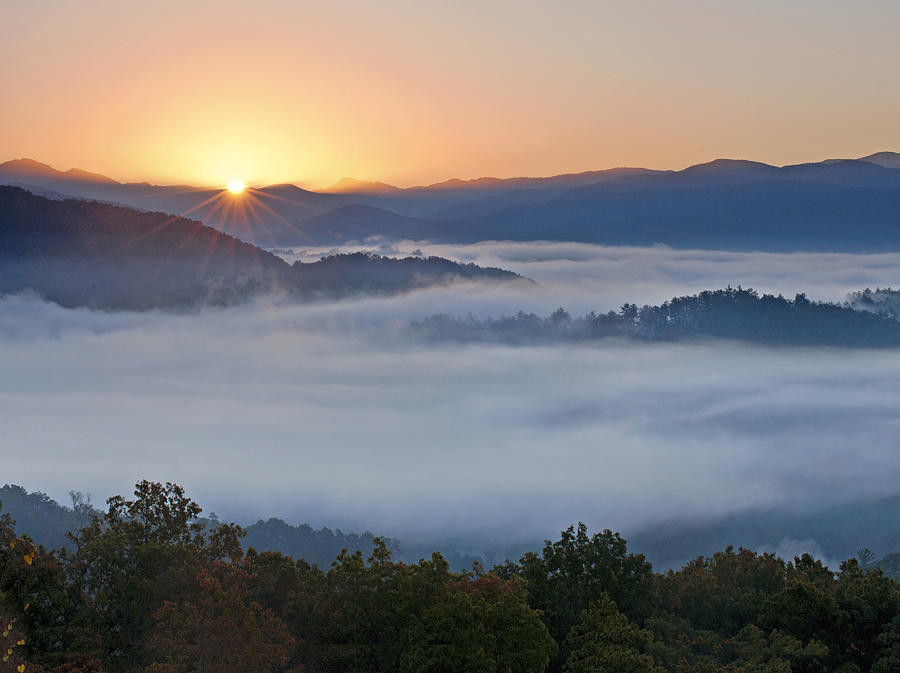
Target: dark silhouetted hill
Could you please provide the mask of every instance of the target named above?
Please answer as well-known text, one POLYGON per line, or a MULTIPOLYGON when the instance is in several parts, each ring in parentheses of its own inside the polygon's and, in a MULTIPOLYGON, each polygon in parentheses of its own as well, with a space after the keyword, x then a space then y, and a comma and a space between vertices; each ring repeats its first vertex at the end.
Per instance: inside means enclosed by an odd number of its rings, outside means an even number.
MULTIPOLYGON (((548 178, 454 180, 425 187, 414 187, 389 194, 343 193, 361 204, 424 220, 412 233, 434 241, 470 243, 486 240, 533 240, 578 241, 614 245, 643 245, 662 244, 684 248, 787 251, 806 250, 881 251, 900 247, 900 171, 892 165, 892 153, 881 153, 872 160, 839 160, 779 167, 751 161, 721 159, 676 171, 651 171, 644 169, 622 169, 548 178)), ((314 240, 325 245, 377 235, 391 239, 411 237, 403 221, 369 213, 367 217, 347 218, 331 212, 315 216, 314 240)))
POLYGON ((67 533, 78 530, 89 523, 92 515, 95 511, 81 494, 73 493, 73 507, 62 506, 43 492, 29 493, 21 486, 7 484, 0 488, 0 512, 8 514, 15 520, 17 529, 48 549, 58 549, 68 546, 67 533))
POLYGON ((420 288, 459 281, 472 281, 513 282, 534 285, 532 281, 512 272, 497 268, 481 267, 471 263, 462 264, 438 257, 419 257, 393 258, 362 252, 332 255, 314 263, 297 262, 292 266, 297 275, 297 281, 304 292, 323 293, 334 297, 358 292, 364 289, 367 293, 390 294, 420 288))
POLYGON ((665 244, 681 248, 788 251, 800 250, 879 251, 900 249, 900 153, 881 152, 859 159, 841 159, 779 167, 753 161, 721 159, 675 171, 624 168, 545 177, 454 179, 430 185, 398 189, 386 184, 346 179, 320 193, 289 185, 272 185, 235 196, 218 189, 119 182, 75 169, 63 172, 31 160, 17 160, 0 165, 0 183, 13 183, 64 194, 188 216, 256 245, 274 247, 310 244, 330 245, 377 236, 393 239, 411 236, 442 242, 466 243, 487 240, 566 240, 615 245, 665 244))
POLYGON ((15 293, 31 289, 43 297, 67 307, 81 306, 112 310, 186 307, 200 304, 229 305, 259 294, 292 287, 291 267, 275 256, 193 220, 87 201, 45 199, 16 188, 0 186, 0 293, 15 293))
POLYGON ((900 516, 900 496, 895 496, 860 500, 811 511, 801 511, 788 507, 754 509, 726 515, 684 520, 660 521, 628 536, 635 549, 647 555, 658 568, 675 568, 700 555, 710 554, 729 545, 773 551, 782 544, 814 543, 823 554, 833 559, 853 558, 862 549, 869 548, 878 556, 893 554, 884 561, 886 572, 900 574, 900 516))
POLYGON ((310 564, 326 569, 344 548, 352 552, 359 550, 367 557, 373 549, 375 536, 368 531, 361 534, 352 533, 346 534, 339 529, 331 530, 327 526, 317 530, 305 523, 298 526, 293 526, 278 518, 271 518, 265 521, 261 520, 245 528, 247 534, 243 541, 244 549, 254 548, 258 550, 275 550, 296 558, 302 558, 310 564))
POLYGON ((301 221, 297 226, 297 230, 302 233, 303 242, 318 244, 329 244, 337 242, 363 241, 372 235, 371 231, 377 231, 379 236, 394 239, 426 240, 437 234, 438 227, 424 219, 404 216, 390 211, 365 205, 351 204, 301 221))
POLYGON ((835 250, 854 251, 899 249, 900 241, 900 171, 865 162, 840 162, 779 168, 755 164, 714 163, 663 175, 627 177, 571 190, 548 202, 512 206, 488 215, 447 220, 444 236, 460 243, 487 239, 510 240, 569 240, 615 245, 667 244, 674 247, 740 250, 835 250))
POLYGON ((515 274, 498 269, 487 269, 433 257, 398 259, 364 254, 328 256, 315 263, 290 265, 268 252, 193 220, 83 200, 49 200, 15 187, 0 187, 0 294, 13 294, 30 290, 65 307, 87 307, 108 310, 134 310, 184 308, 202 305, 229 306, 264 294, 279 293, 300 299, 361 293, 395 293, 458 280, 498 281, 523 280, 515 274))
POLYGON ((521 312, 515 315, 481 320, 472 317, 460 318, 444 314, 434 315, 409 327, 413 337, 429 340, 473 342, 483 341, 513 344, 558 343, 617 337, 648 341, 685 341, 707 339, 724 339, 770 344, 853 347, 900 347, 900 322, 883 315, 828 303, 812 302, 800 293, 792 300, 781 296, 761 295, 750 289, 729 288, 676 298, 657 306, 624 305, 619 311, 602 314, 591 313, 575 318, 561 308, 547 317, 521 312))

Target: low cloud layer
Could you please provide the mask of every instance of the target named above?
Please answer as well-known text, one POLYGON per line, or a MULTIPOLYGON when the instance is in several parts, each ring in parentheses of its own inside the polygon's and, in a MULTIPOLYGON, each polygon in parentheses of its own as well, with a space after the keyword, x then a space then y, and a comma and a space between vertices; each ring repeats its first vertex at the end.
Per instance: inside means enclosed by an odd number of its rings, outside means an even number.
MULTIPOLYGON (((900 278, 900 253, 876 254, 804 253, 758 253, 699 250, 681 250, 665 247, 614 247, 577 243, 537 242, 488 242, 471 245, 447 245, 410 241, 388 245, 371 245, 366 249, 383 254, 409 254, 416 251, 486 266, 497 266, 517 272, 539 282, 545 291, 531 295, 528 306, 512 305, 507 311, 523 308, 548 312, 561 304, 574 313, 615 310, 625 302, 657 304, 677 295, 692 294, 702 290, 741 285, 765 293, 783 294, 790 297, 799 292, 806 292, 812 299, 843 302, 848 292, 869 287, 897 285, 900 278)), ((293 249, 293 254, 281 254, 288 260, 312 261, 329 252, 359 250, 360 246, 351 245, 344 248, 293 249)))
MULTIPOLYGON (((627 300, 645 303, 728 282, 788 293, 806 289, 814 298, 841 299, 850 289, 887 282, 900 270, 900 255, 743 255, 570 246, 486 245, 457 250, 455 257, 509 267, 543 283, 544 291, 460 285, 395 297, 302 306, 270 303, 190 314, 109 314, 60 308, 26 296, 0 299, 0 448, 4 480, 64 498, 69 489, 92 491, 97 502, 143 478, 181 482, 209 511, 244 522, 267 516, 397 535, 488 534, 511 541, 549 536, 575 520, 626 531, 672 515, 703 516, 774 504, 813 508, 858 497, 893 493, 900 473, 894 446, 900 423, 900 354, 889 351, 752 347, 738 344, 668 345, 607 342, 578 346, 519 347, 421 345, 405 340, 405 322, 436 312, 491 314, 566 306, 575 311, 612 308, 627 300)), ((423 252, 451 255, 445 247, 423 252)))

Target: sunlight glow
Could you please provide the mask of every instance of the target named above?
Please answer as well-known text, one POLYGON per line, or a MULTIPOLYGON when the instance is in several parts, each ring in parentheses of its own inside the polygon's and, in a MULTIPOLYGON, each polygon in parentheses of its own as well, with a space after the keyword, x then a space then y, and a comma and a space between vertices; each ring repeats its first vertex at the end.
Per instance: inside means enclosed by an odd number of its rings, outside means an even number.
POLYGON ((244 191, 246 186, 244 182, 239 180, 233 180, 228 183, 227 187, 228 191, 234 194, 239 194, 244 191))

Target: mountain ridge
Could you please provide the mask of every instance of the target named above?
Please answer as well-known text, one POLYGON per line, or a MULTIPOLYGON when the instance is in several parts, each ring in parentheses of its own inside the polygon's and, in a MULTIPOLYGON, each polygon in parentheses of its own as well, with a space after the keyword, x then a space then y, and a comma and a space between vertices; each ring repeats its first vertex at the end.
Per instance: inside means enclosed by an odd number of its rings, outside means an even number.
POLYGON ((77 181, 111 184, 123 184, 104 175, 77 168, 71 168, 66 171, 62 171, 54 168, 48 164, 29 158, 19 158, 0 163, 0 177, 5 173, 12 173, 30 175, 58 179, 69 179, 77 181))
MULTIPOLYGON (((508 177, 482 176, 475 178, 450 178, 442 181, 402 187, 376 180, 361 180, 347 175, 330 186, 319 189, 310 189, 288 182, 268 184, 266 188, 291 185, 308 193, 349 193, 354 187, 371 193, 416 191, 434 189, 481 188, 486 186, 556 180, 571 178, 586 178, 606 174, 615 174, 700 172, 709 169, 736 169, 749 167, 764 168, 787 168, 795 166, 853 161, 862 161, 888 168, 900 168, 900 152, 880 151, 862 157, 854 158, 834 158, 821 161, 779 165, 751 160, 723 157, 690 165, 681 169, 656 169, 645 167, 624 166, 539 176, 514 176, 508 177)), ((209 187, 184 183, 156 184, 147 181, 135 182, 121 182, 102 174, 75 167, 63 171, 33 158, 23 157, 0 162, 0 177, 8 173, 40 175, 83 181, 93 181, 119 185, 182 188, 200 191, 211 189, 209 187)))
POLYGON ((194 220, 87 200, 49 200, 17 187, 0 187, 0 295, 31 291, 62 306, 113 310, 186 309, 201 306, 232 306, 263 295, 281 294, 298 301, 346 296, 352 294, 394 294, 462 279, 473 281, 528 281, 515 273, 442 259, 410 257, 398 259, 363 253, 326 256, 317 262, 289 264, 271 253, 194 220))
POLYGON ((668 245, 681 248, 788 251, 801 249, 864 252, 881 249, 900 250, 900 237, 894 225, 900 218, 900 168, 900 153, 880 152, 861 159, 837 159, 781 166, 740 159, 717 159, 676 171, 624 168, 566 174, 542 178, 476 178, 401 189, 376 183, 345 179, 342 185, 362 191, 314 191, 286 183, 250 188, 238 197, 219 189, 78 180, 34 160, 14 160, 27 169, 24 174, 9 173, 10 161, 0 167, 0 180, 55 193, 192 217, 227 234, 263 247, 288 247, 298 245, 336 245, 373 238, 426 240, 449 243, 469 243, 487 240, 564 240, 612 245, 668 245))

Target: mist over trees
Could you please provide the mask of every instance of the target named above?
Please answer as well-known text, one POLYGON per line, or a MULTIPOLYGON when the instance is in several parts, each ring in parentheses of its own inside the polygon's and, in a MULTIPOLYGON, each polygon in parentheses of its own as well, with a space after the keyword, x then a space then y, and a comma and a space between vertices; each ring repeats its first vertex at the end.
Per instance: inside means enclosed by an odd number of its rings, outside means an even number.
POLYGON ((82 528, 70 535, 71 549, 52 552, 17 533, 8 514, 0 518, 0 617, 7 663, 19 671, 180 673, 190 671, 468 671, 527 672, 638 671, 679 673, 683 671, 783 671, 887 673, 900 666, 900 586, 867 561, 849 560, 833 571, 807 554, 790 560, 730 547, 661 575, 641 555, 630 552, 623 537, 609 530, 591 534, 583 523, 569 528, 541 549, 487 570, 476 564, 467 572, 452 572, 440 553, 410 564, 394 561, 385 541, 374 537, 371 554, 340 552, 327 571, 281 553, 242 549, 243 530, 237 525, 198 519, 203 510, 177 485, 141 481, 135 487, 133 498, 115 496, 82 528))
MULTIPOLYGON (((277 551, 295 558, 302 558, 312 565, 326 569, 342 550, 359 551, 366 557, 371 554, 378 538, 391 548, 394 558, 412 563, 424 556, 429 556, 435 549, 431 546, 415 540, 402 540, 376 535, 368 531, 360 533, 348 532, 323 526, 317 529, 306 523, 292 525, 279 518, 268 518, 243 526, 242 547, 270 551, 277 551)), ((92 516, 102 513, 90 504, 90 496, 78 491, 70 491, 71 505, 61 505, 44 492, 28 492, 22 486, 6 484, 0 488, 0 500, 6 513, 16 520, 18 531, 29 536, 34 542, 49 549, 73 549, 69 533, 76 531, 90 522, 92 516)), ((502 553, 493 548, 486 554, 473 553, 462 540, 441 542, 440 546, 441 553, 451 568, 457 571, 468 568, 475 562, 484 563, 502 553)), ((219 522, 214 512, 197 520, 204 525, 214 525, 219 522)), ((520 555, 523 545, 513 545, 513 555, 520 555)))
MULTIPOLYGON (((0 618, 7 660, 20 673, 31 670, 178 673, 182 671, 611 671, 870 671, 881 673, 900 668, 900 588, 890 579, 900 566, 894 553, 878 561, 870 551, 831 569, 807 554, 790 559, 729 547, 662 574, 610 529, 592 535, 584 525, 571 526, 557 540, 486 570, 479 562, 461 571, 463 557, 405 548, 395 540, 268 519, 244 528, 209 517, 176 484, 138 483, 133 499, 116 496, 99 509, 75 492, 71 509, 10 486, 0 496, 19 521, 0 519, 0 618), (22 534, 41 529, 40 541, 22 534)), ((458 280, 527 281, 510 272, 432 257, 397 259, 364 253, 330 255, 315 263, 290 266, 267 252, 191 221, 104 204, 69 201, 48 202, 18 190, 0 190, 0 293, 33 290, 62 305, 119 310, 233 305, 257 296, 281 294, 301 300, 365 293, 390 294, 458 280)), ((613 338, 652 342, 729 339, 770 345, 880 347, 900 346, 896 290, 879 288, 851 295, 844 306, 730 288, 674 298, 658 305, 625 304, 617 311, 576 316, 561 308, 546 317, 528 313, 484 319, 438 314, 409 326, 409 335, 424 341, 568 344, 613 338)), ((594 204, 601 189, 575 194, 578 207, 594 204)), ((812 199, 819 186, 797 188, 812 199)))
POLYGON ((867 289, 852 293, 848 295, 845 305, 858 311, 867 311, 896 319, 900 316, 900 289, 886 288, 867 289))
POLYGON ((425 340, 522 344, 565 342, 579 342, 615 337, 647 341, 672 341, 717 338, 772 344, 819 346, 892 347, 900 346, 900 323, 886 316, 829 303, 811 301, 802 293, 793 299, 767 294, 761 295, 751 289, 729 287, 723 290, 705 291, 696 295, 678 297, 657 306, 625 304, 617 311, 599 314, 593 312, 574 318, 562 307, 546 317, 520 311, 515 315, 483 319, 437 314, 411 324, 409 330, 414 337, 425 340))
POLYGON ((193 220, 90 201, 44 199, 16 187, 0 187, 0 295, 30 291, 65 307, 86 307, 107 310, 186 309, 204 306, 229 306, 267 295, 280 295, 301 301, 361 294, 391 294, 461 280, 528 282, 516 274, 496 268, 488 269, 434 257, 397 259, 366 253, 331 255, 312 263, 296 263, 292 266, 268 252, 193 220))
POLYGON ((533 282, 512 272, 497 268, 481 267, 472 263, 464 264, 433 256, 424 257, 410 256, 400 259, 364 252, 324 256, 319 262, 308 263, 296 262, 292 266, 300 293, 306 295, 323 295, 331 297, 340 297, 360 293, 362 289, 368 294, 392 294, 460 280, 488 282, 514 282, 534 286, 533 282))

